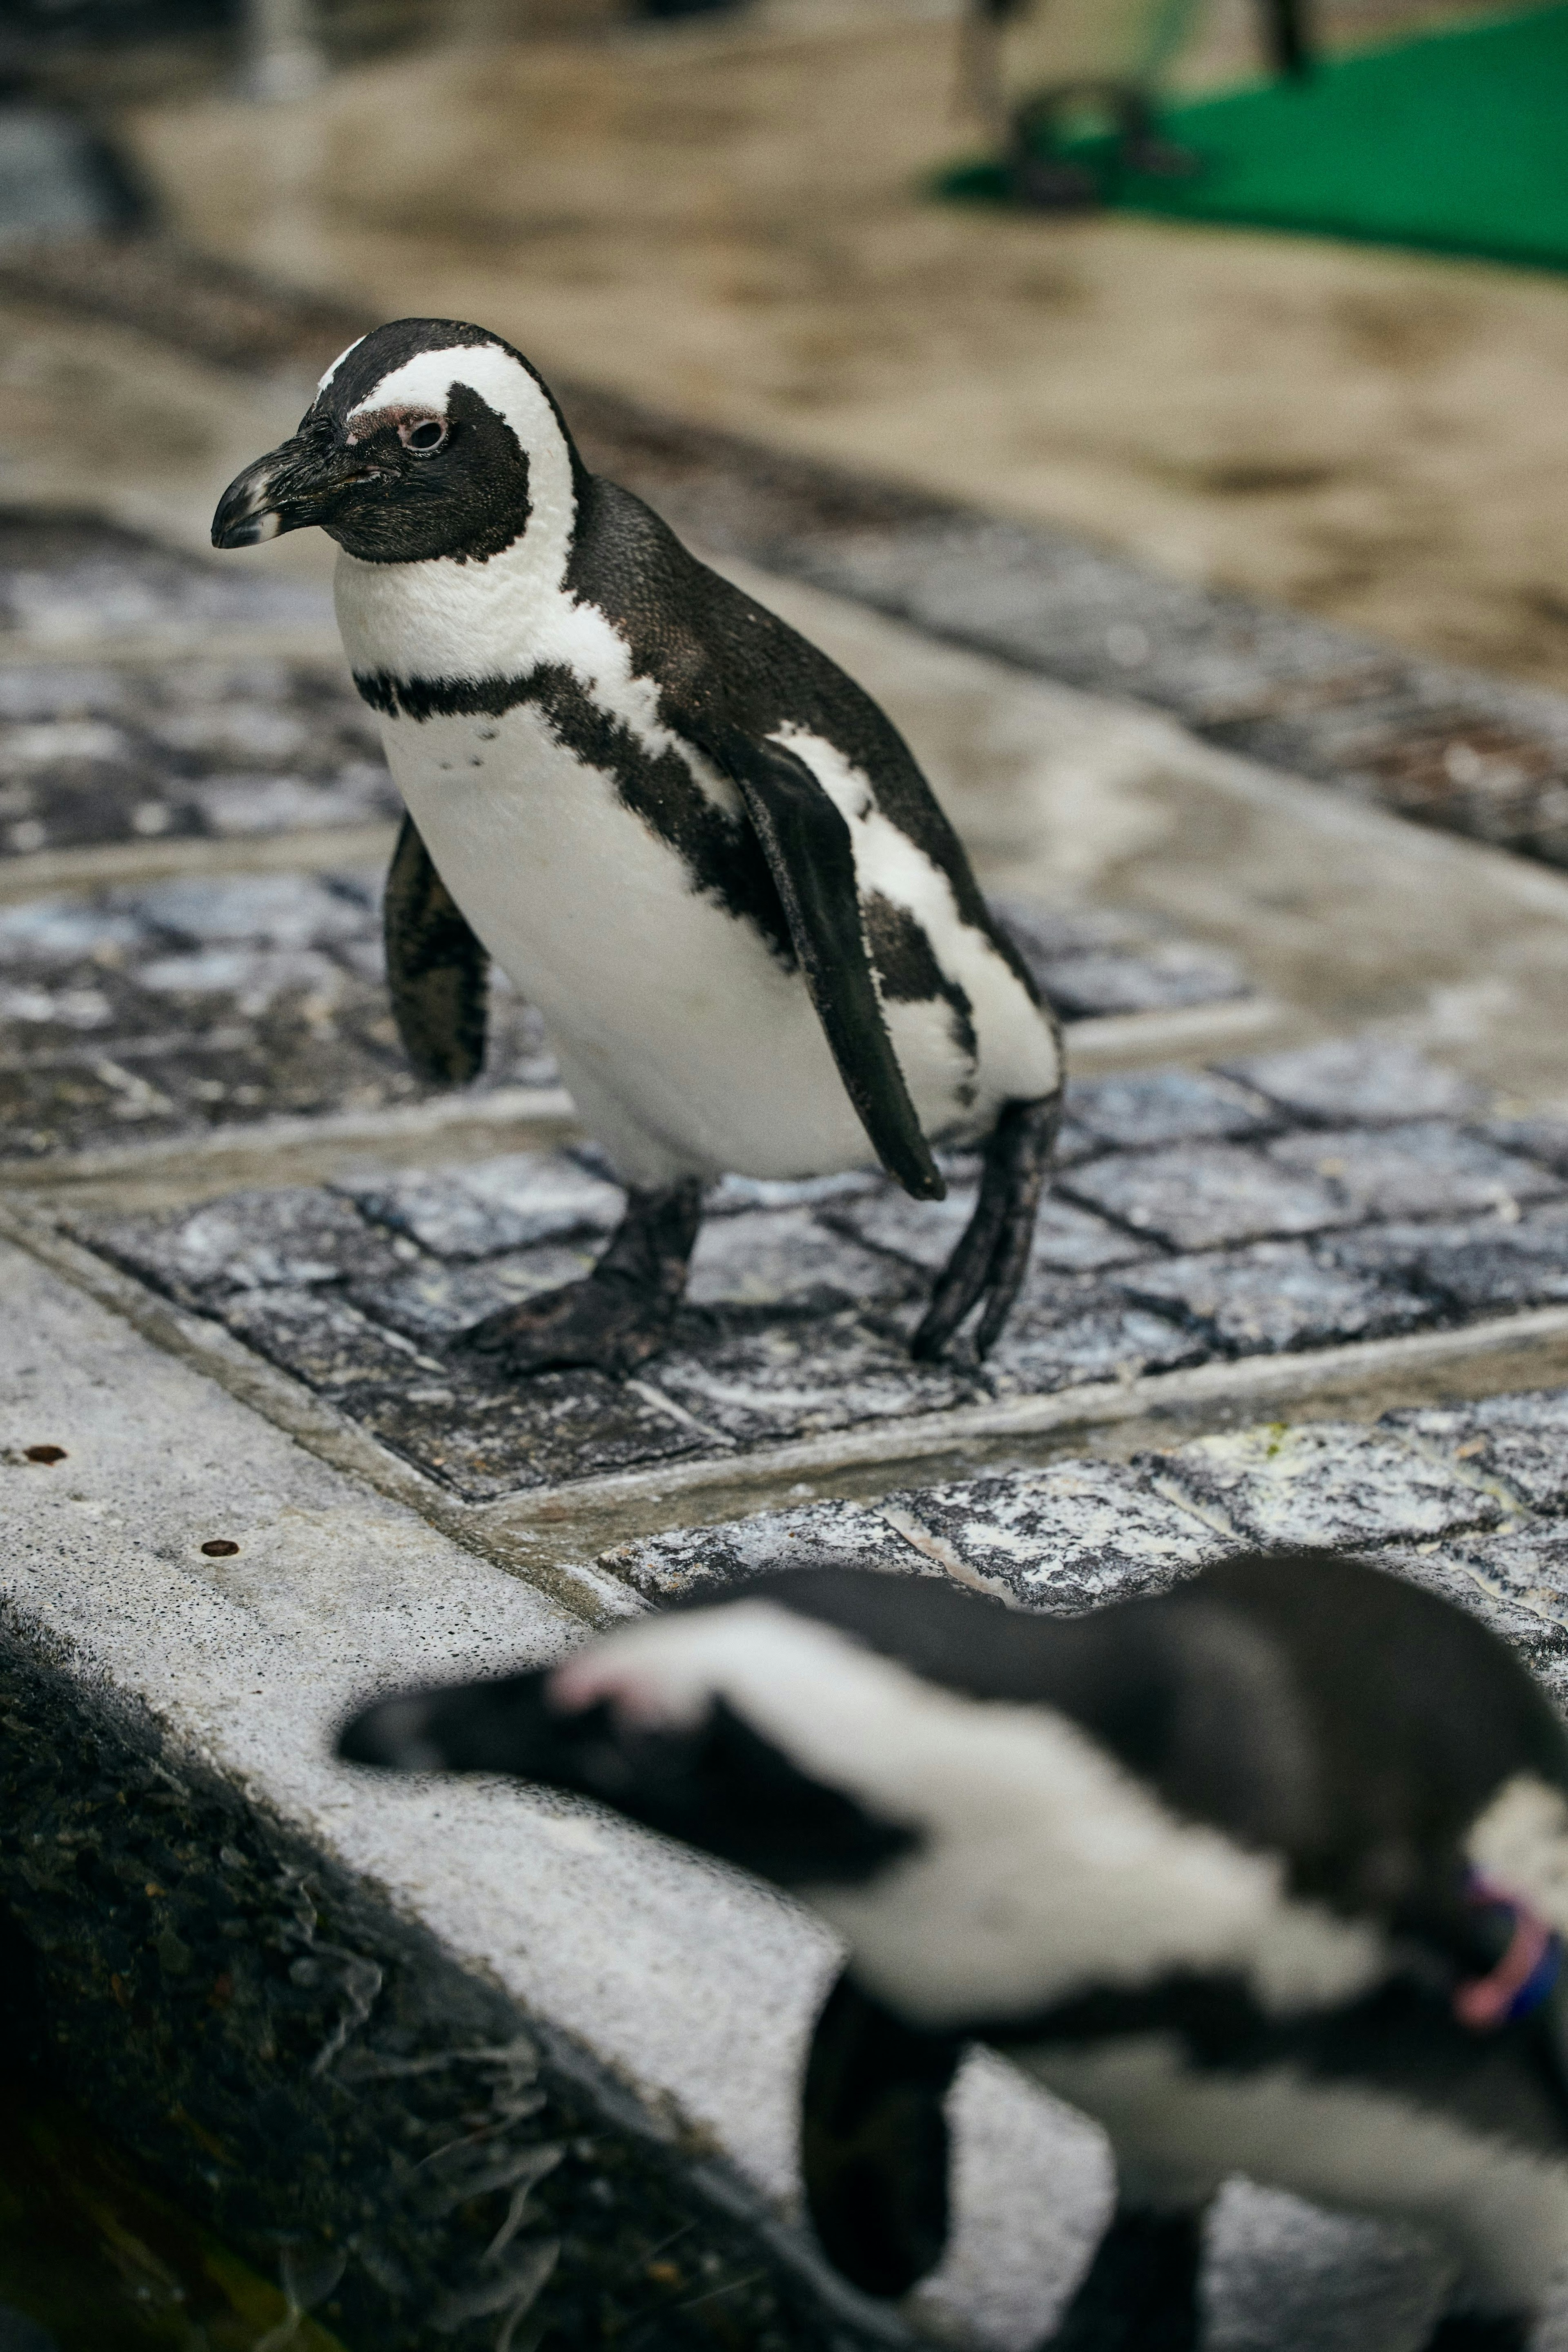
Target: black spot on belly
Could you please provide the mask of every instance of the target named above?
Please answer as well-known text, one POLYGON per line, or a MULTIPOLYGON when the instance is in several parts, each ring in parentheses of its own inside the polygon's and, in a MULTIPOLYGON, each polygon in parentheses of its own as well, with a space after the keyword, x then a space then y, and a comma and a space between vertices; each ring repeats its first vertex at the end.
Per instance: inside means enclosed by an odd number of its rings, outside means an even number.
MULTIPOLYGON (((978 1052, 971 1000, 961 985, 945 974, 925 931, 911 911, 875 891, 863 895, 862 905, 868 946, 886 1001, 909 1003, 946 1002, 950 1012, 950 1032, 957 1047, 973 1067, 978 1052)), ((972 1087, 959 1089, 960 1099, 972 1099, 972 1087)))
POLYGON ((778 961, 793 971, 796 961, 781 901, 757 838, 743 818, 728 816, 706 795, 685 759, 674 750, 652 751, 625 721, 596 701, 578 677, 564 665, 545 665, 521 677, 475 679, 399 678, 383 672, 355 676, 355 686, 365 702, 390 718, 421 722, 434 717, 497 716, 529 705, 540 712, 556 740, 585 765, 612 776, 622 803, 676 853, 686 866, 693 889, 752 924, 778 961))

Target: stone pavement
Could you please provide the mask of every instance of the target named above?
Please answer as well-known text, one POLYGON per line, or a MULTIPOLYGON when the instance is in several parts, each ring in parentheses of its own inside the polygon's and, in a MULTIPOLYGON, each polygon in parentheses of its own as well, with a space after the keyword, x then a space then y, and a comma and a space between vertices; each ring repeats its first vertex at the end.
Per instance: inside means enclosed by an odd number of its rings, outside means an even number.
MULTIPOLYGON (((1555 877, 1251 770, 1157 719, 1051 688, 782 582, 765 592, 852 665, 906 726, 1068 1026, 1074 1069, 1062 1154, 1019 1316, 991 1361, 915 1369, 904 1350, 924 1289, 964 1214, 974 1168, 956 1160, 948 1202, 917 1208, 873 1175, 716 1189, 675 1348, 622 1388, 577 1373, 498 1386, 446 1353, 461 1323, 586 1265, 621 1197, 572 1118, 528 1009, 501 995, 486 1080, 461 1097, 422 1095, 401 1068, 380 988, 375 908, 393 803, 329 647, 314 582, 152 551, 131 534, 27 525, 1 545, 0 809, 0 1483, 6 1517, 0 1884, 37 1943, 68 2063, 139 2150, 256 2259, 335 2279, 323 2309, 350 2341, 472 2351, 538 2340, 842 2347, 939 2339, 1015 2352, 1040 2341, 1085 2261, 1108 2191, 1103 2147, 1084 2124, 979 2059, 957 2089, 959 2230, 941 2272, 894 2315, 835 2286, 800 2231, 791 2135, 794 2069, 832 1954, 819 1929, 765 1892, 573 1804, 491 1787, 369 1789, 326 1760, 330 1725, 357 1696, 410 1676, 538 1659, 649 1603, 815 1556, 956 1580, 1018 1607, 1080 1609, 1170 1581, 1239 1542, 1354 1544, 1486 1615, 1568 1705, 1567 887, 1555 877)), ((1441 2288, 1427 2252, 1236 2184, 1215 2218, 1210 2341, 1236 2351, 1411 2352, 1441 2288)))

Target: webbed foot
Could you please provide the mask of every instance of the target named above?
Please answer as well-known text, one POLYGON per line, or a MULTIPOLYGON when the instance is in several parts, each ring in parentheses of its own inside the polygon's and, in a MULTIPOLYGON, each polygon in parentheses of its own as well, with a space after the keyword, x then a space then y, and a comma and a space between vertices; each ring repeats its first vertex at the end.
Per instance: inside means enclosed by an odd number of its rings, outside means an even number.
POLYGON ((1061 1097, 1004 1106, 987 1148, 979 1196, 970 1222, 936 1286, 929 1307, 911 1346, 916 1360, 935 1360, 977 1304, 986 1302, 976 1336, 977 1352, 983 1358, 999 1337, 1027 1271, 1040 1195, 1050 1164, 1061 1113, 1061 1097))
POLYGON ((487 1359, 502 1373, 514 1378, 554 1369, 587 1367, 623 1379, 666 1345, 684 1292, 701 1214, 701 1187, 691 1178, 664 1191, 630 1192, 625 1216, 591 1275, 492 1314, 450 1340, 451 1349, 487 1359))

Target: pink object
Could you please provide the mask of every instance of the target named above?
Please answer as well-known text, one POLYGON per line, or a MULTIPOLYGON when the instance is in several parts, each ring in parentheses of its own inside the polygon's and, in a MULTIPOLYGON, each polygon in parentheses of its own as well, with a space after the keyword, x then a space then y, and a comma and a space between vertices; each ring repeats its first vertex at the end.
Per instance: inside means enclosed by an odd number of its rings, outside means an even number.
MULTIPOLYGON (((1490 2031, 1509 2021, 1549 1958, 1554 1958, 1555 1937, 1546 1925, 1527 1906, 1479 1877, 1471 1885, 1472 1898, 1481 1903, 1506 1906, 1513 1915, 1513 1931, 1509 1946, 1488 1975, 1461 1983, 1453 1999, 1454 2014, 1460 2023, 1474 2031, 1490 2031)), ((1550 1988, 1550 1977, 1519 2013, 1526 2013, 1550 1988)))

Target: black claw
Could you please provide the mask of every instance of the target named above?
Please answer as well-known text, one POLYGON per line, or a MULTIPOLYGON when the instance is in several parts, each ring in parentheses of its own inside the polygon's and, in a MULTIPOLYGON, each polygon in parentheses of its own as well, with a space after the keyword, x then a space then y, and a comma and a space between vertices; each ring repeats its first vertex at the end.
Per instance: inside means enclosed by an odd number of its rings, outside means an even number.
POLYGON ((987 1150, 979 1196, 973 1216, 934 1290, 931 1303, 911 1345, 916 1360, 935 1360, 977 1303, 987 1302, 977 1335, 977 1350, 982 1358, 999 1338, 1027 1272, 1038 1208, 1060 1121, 1059 1096, 1045 1102, 1008 1104, 1000 1113, 987 1150))
POLYGON ((557 1369, 591 1368, 623 1379, 666 1345, 683 1294, 701 1213, 701 1185, 695 1178, 661 1192, 632 1192, 622 1222, 591 1276, 489 1316, 447 1342, 452 1352, 483 1355, 511 1378, 557 1369))

